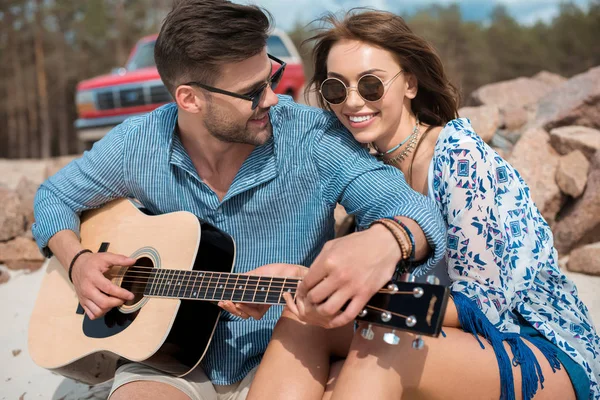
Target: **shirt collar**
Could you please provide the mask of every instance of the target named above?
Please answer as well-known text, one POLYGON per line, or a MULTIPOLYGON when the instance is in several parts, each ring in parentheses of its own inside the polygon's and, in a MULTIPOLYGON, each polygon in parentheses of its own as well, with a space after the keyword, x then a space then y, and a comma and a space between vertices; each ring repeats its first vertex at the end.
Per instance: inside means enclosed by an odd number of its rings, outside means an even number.
MULTIPOLYGON (((277 125, 273 120, 273 114, 271 111, 270 115, 273 128, 273 136, 264 144, 255 148, 242 165, 223 200, 224 201, 236 195, 274 179, 278 175, 277 168, 276 146, 274 137, 276 133, 277 125)), ((191 159, 185 149, 180 138, 177 122, 177 116, 175 112, 175 118, 170 123, 169 128, 172 132, 169 145, 169 162, 170 164, 182 169, 191 175, 201 180, 191 159)))

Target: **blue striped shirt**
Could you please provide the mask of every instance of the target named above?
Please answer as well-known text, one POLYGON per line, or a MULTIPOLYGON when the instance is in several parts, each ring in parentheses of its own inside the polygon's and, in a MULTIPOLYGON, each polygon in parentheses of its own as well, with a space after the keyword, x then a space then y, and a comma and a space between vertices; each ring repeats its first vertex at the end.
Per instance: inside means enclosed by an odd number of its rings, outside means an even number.
MULTIPOLYGON (((445 250, 445 228, 438 209, 430 199, 411 190, 398 170, 378 162, 359 145, 331 113, 297 104, 282 96, 278 105, 271 108, 270 114, 274 136, 265 144, 256 148, 244 162, 222 201, 202 180, 176 134, 177 108, 175 104, 166 105, 146 115, 129 119, 112 130, 89 151, 43 183, 36 196, 34 235, 42 251, 49 256, 48 241, 58 231, 67 229, 79 232, 79 213, 117 198, 134 197, 154 214, 185 210, 229 233, 235 239, 237 252, 234 272, 245 272, 266 264, 278 262, 310 265, 326 241, 334 236, 333 210, 338 202, 356 217, 360 227, 366 227, 375 219, 400 215, 410 217, 419 223, 434 251, 422 268, 429 268, 442 258, 445 250)), ((273 306, 261 321, 246 320, 224 313, 203 363, 205 371, 214 384, 227 385, 240 380, 259 363, 282 308, 273 306)))

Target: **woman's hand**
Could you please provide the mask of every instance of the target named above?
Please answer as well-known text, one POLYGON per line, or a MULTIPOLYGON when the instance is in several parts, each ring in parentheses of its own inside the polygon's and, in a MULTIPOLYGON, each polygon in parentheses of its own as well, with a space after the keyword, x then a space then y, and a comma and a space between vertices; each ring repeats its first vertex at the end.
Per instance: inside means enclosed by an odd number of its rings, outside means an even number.
MULTIPOLYGON (((248 275, 268 276, 279 277, 287 277, 302 278, 309 269, 300 265, 279 263, 275 263, 262 266, 246 273, 248 275)), ((257 320, 261 319, 270 307, 270 305, 260 304, 236 303, 229 301, 219 301, 218 306, 231 313, 244 319, 251 317, 257 320)))

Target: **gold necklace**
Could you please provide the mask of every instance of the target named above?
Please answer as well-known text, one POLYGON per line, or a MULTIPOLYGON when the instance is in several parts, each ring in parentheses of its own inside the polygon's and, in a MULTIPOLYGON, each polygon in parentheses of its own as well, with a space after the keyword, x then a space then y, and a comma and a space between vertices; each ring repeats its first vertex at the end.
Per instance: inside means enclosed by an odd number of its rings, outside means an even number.
POLYGON ((418 119, 410 136, 410 139, 405 149, 399 154, 389 159, 383 159, 384 164, 399 166, 406 158, 411 152, 414 148, 417 142, 419 134, 419 122, 418 119))

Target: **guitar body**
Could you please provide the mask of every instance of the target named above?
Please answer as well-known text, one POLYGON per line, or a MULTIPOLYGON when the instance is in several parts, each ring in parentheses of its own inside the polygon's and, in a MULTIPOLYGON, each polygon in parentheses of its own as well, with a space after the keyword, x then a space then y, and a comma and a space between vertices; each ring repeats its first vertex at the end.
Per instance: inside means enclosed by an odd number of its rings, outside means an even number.
MULTIPOLYGON (((175 298, 156 298, 143 296, 145 284, 139 283, 125 272, 116 275, 113 281, 136 294, 136 298, 120 307, 112 310, 103 317, 92 321, 85 315, 66 272, 56 258, 51 258, 31 317, 29 329, 29 351, 36 364, 65 376, 90 384, 96 384, 111 379, 119 365, 127 361, 140 362, 169 374, 183 376, 195 368, 203 357, 210 343, 220 315, 220 309, 209 302, 180 300, 175 298)), ((98 209, 84 213, 81 220, 81 240, 84 248, 121 254, 137 259, 136 265, 160 269, 231 272, 235 256, 235 246, 232 237, 208 224, 201 224, 193 214, 186 212, 177 212, 156 216, 146 215, 128 200, 116 200, 98 209)))

